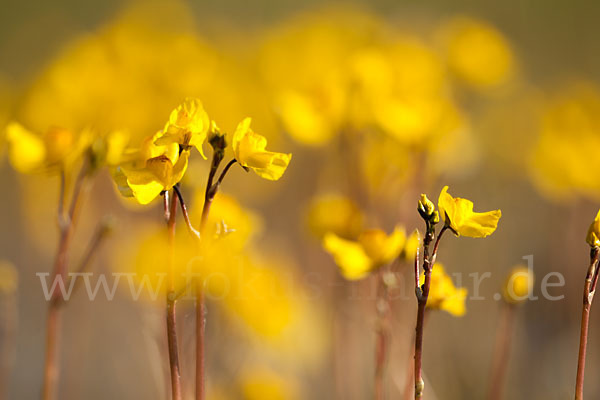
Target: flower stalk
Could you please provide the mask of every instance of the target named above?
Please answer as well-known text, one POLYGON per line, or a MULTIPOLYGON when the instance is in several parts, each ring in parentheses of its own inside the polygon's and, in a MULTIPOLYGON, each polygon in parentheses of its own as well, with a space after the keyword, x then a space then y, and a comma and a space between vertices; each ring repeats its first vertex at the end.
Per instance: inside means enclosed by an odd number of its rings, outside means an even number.
POLYGON ((385 274, 389 274, 393 277, 390 271, 381 270, 378 276, 378 281, 377 312, 378 319, 377 322, 375 354, 375 400, 383 400, 385 397, 385 373, 387 366, 390 339, 391 321, 391 306, 390 283, 385 274))
POLYGON ((422 362, 423 342, 424 322, 426 307, 430 289, 431 281, 431 272, 437 256, 438 246, 443 235, 448 228, 447 224, 441 229, 434 245, 432 253, 430 255, 430 246, 434 239, 435 233, 435 225, 426 218, 426 232, 423 243, 423 258, 424 284, 419 288, 418 258, 415 262, 415 269, 417 285, 415 289, 418 305, 415 340, 414 370, 415 394, 415 400, 423 399, 424 383, 422 375, 422 362))
POLYGON ((590 312, 598 278, 598 263, 600 255, 600 247, 596 246, 592 246, 590 252, 590 264, 587 271, 584 287, 583 296, 582 318, 581 322, 580 339, 578 362, 576 382, 575 400, 583 400, 584 372, 587 346, 589 323, 590 312))
MULTIPOLYGON (((61 171, 60 180, 60 187, 58 211, 58 218, 60 233, 58 247, 54 262, 52 281, 59 279, 65 282, 67 278, 68 268, 68 252, 82 195, 88 174, 88 165, 86 162, 82 167, 76 180, 67 216, 64 215, 64 200, 66 196, 65 174, 61 171)), ((58 284, 51 293, 48 309, 46 328, 46 347, 42 393, 42 400, 52 400, 57 398, 57 385, 59 373, 58 367, 59 361, 59 343, 61 324, 60 306, 63 304, 58 284)))
MULTIPOLYGON (((224 136, 217 132, 209 141, 213 149, 213 154, 205 191, 204 202, 202 210, 200 226, 200 235, 205 234, 211 206, 220 186, 228 171, 238 161, 235 159, 230 160, 223 169, 215 182, 215 178, 222 161, 223 161, 226 144, 224 136)), ((196 281, 195 299, 196 317, 196 400, 204 400, 206 394, 205 383, 205 341, 206 319, 207 310, 206 308, 204 290, 204 283, 201 278, 196 281)))
POLYGON ((169 360, 172 396, 172 400, 181 400, 182 393, 181 390, 180 373, 176 324, 176 299, 174 285, 174 267, 175 223, 177 207, 177 200, 172 198, 169 205, 169 199, 166 195, 164 198, 165 206, 165 210, 168 210, 168 224, 167 224, 169 248, 168 271, 169 288, 166 299, 167 305, 166 319, 169 360))
POLYGON ((488 400, 500 400, 502 396, 505 378, 509 359, 516 308, 514 304, 503 302, 500 320, 500 324, 497 330, 496 340, 492 364, 492 370, 490 378, 490 384, 488 394, 488 400))

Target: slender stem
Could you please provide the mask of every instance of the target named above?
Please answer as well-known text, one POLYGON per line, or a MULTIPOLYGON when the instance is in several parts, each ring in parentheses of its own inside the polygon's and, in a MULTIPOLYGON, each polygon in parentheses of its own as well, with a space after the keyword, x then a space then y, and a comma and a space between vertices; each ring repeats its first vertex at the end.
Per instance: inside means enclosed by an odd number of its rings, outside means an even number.
POLYGON ((203 400, 205 396, 205 353, 204 349, 206 321, 206 308, 204 296, 204 291, 202 285, 202 280, 198 280, 196 288, 196 327, 197 331, 196 338, 196 399, 199 400, 203 400))
POLYGON ((164 191, 163 194, 163 208, 165 221, 168 225, 169 224, 170 218, 170 209, 169 211, 170 203, 170 198, 169 191, 164 191))
MULTIPOLYGON (((169 287, 166 300, 167 304, 167 313, 166 317, 168 346, 170 370, 172 395, 172 400, 181 400, 182 395, 181 390, 179 362, 177 338, 176 325, 176 303, 174 289, 174 256, 175 224, 177 205, 176 199, 172 199, 170 203, 168 226, 169 252, 168 273, 169 287)), ((169 200, 165 197, 165 203, 169 200)))
MULTIPOLYGON (((201 279, 196 282, 196 298, 195 302, 196 310, 196 400, 204 400, 205 394, 205 349, 206 309, 203 282, 201 279)), ((231 160, 225 167, 215 182, 214 181, 219 166, 222 160, 222 156, 217 156, 215 152, 212 159, 211 166, 206 186, 205 197, 202 212, 200 226, 200 235, 204 234, 211 206, 215 196, 221 184, 232 165, 236 163, 235 159, 231 160)))
POLYGON ((600 251, 600 248, 596 247, 592 247, 590 254, 590 264, 587 272, 584 286, 582 314, 578 363, 575 396, 575 400, 583 400, 583 396, 584 374, 588 335, 589 321, 591 307, 598 278, 598 263, 600 251))
POLYGON ((500 400, 502 397, 502 393, 504 385, 504 380, 507 370, 512 338, 512 334, 515 315, 515 305, 504 302, 501 313, 500 322, 497 332, 496 341, 492 365, 492 369, 488 396, 488 400, 500 400))
MULTIPOLYGON (((414 358, 409 356, 406 381, 403 393, 403 399, 409 400, 413 396, 414 382, 413 378, 414 372, 414 358)), ((424 318, 424 327, 427 323, 430 312, 426 308, 424 318)), ((412 335, 410 344, 411 348, 414 347, 415 335, 412 335)))
MULTIPOLYGON (((429 253, 429 248, 434 238, 434 230, 430 223, 426 221, 427 227, 423 247, 423 253, 424 257, 423 261, 424 283, 420 288, 417 283, 415 290, 418 303, 417 319, 416 324, 414 364, 415 394, 415 400, 423 399, 424 383, 422 373, 422 359, 423 343, 424 321, 431 280, 431 274, 437 255, 438 248, 441 238, 448 228, 448 226, 444 226, 440 231, 436 241, 431 256, 429 253)), ((419 283, 419 276, 415 279, 419 283)))
POLYGON ((63 229, 66 223, 64 213, 64 206, 66 186, 66 178, 64 169, 60 169, 60 185, 59 192, 58 209, 57 213, 58 221, 60 229, 63 229))
POLYGON ((376 342, 375 351, 375 400, 383 400, 385 397, 385 372, 387 364, 387 359, 389 350, 390 332, 390 325, 391 301, 389 289, 383 275, 385 271, 381 270, 378 276, 379 279, 377 305, 376 303, 378 317, 376 342))
POLYGON ((220 186, 220 185, 224 179, 224 178, 229 170, 237 161, 236 159, 231 159, 222 171, 216 183, 217 187, 220 186))
MULTIPOLYGON (((67 255, 81 197, 88 171, 88 165, 86 162, 80 170, 72 195, 69 209, 67 217, 63 220, 63 211, 65 194, 64 173, 61 176, 61 180, 58 210, 60 232, 57 252, 55 257, 52 278, 53 282, 60 278, 65 283, 68 269, 67 262, 67 255)), ((57 394, 59 344, 58 341, 60 334, 60 310, 61 300, 59 286, 57 284, 52 292, 48 307, 48 313, 46 327, 46 348, 44 370, 44 378, 41 396, 43 400, 52 400, 56 398, 57 394)))
MULTIPOLYGON (((89 245, 87 250, 76 271, 79 274, 83 273, 87 271, 93 259, 104 240, 108 236, 110 229, 106 224, 102 224, 101 226, 97 228, 96 232, 89 245)), ((73 284, 73 288, 72 293, 74 293, 80 285, 80 280, 76 280, 73 284)), ((72 278, 69 278, 65 286, 70 287, 72 278)), ((64 302, 64 300, 61 296, 58 301, 64 302)))
POLYGON ((200 239, 200 232, 195 229, 192 224, 190 219, 184 199, 177 185, 176 184, 173 188, 179 200, 181 209, 183 217, 189 231, 195 238, 200 239))

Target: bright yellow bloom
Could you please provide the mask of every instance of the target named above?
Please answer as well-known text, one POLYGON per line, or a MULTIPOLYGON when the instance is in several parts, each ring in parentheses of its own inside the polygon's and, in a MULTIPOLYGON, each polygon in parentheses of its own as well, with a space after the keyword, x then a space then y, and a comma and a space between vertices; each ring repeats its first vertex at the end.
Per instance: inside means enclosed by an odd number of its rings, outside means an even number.
POLYGON ((363 216, 358 206, 350 199, 341 195, 331 194, 326 194, 315 198, 310 204, 307 216, 308 226, 312 234, 321 239, 326 233, 330 232, 344 238, 354 238, 358 236, 362 230, 363 216))
POLYGON ((589 245, 593 247, 600 246, 600 210, 599 210, 594 220, 590 226, 586 237, 586 241, 589 245))
POLYGON ((505 301, 512 304, 516 304, 524 302, 532 291, 534 283, 534 275, 532 270, 524 266, 517 266, 509 274, 503 288, 503 294, 505 301))
POLYGON ((445 186, 442 190, 439 197, 438 204, 439 211, 446 225, 458 236, 476 237, 474 238, 486 237, 491 234, 496 230, 498 222, 501 216, 501 210, 496 210, 487 212, 479 213, 473 211, 473 203, 467 199, 459 198, 453 198, 447 191, 449 186, 445 186))
POLYGON ((6 128, 6 138, 9 145, 9 154, 10 162, 17 171, 24 173, 40 172, 58 168, 63 170, 73 164, 89 145, 91 141, 91 132, 84 131, 77 138, 71 131, 62 128, 52 127, 43 136, 31 132, 18 123, 12 122, 6 128))
POLYGON ((600 146, 600 90, 595 84, 588 82, 575 82, 554 95, 545 106, 541 116, 540 133, 532 155, 529 159, 533 181, 542 192, 555 200, 570 200, 577 196, 587 197, 596 200, 600 198, 600 182, 592 171, 597 171, 600 167, 600 159, 595 152, 600 146))
POLYGON ((445 43, 449 66, 457 76, 471 86, 482 89, 492 87, 504 83, 515 75, 515 59, 509 44, 503 35, 492 26, 484 22, 462 17, 452 20, 441 28, 442 39, 445 43))
MULTIPOLYGON (((431 278, 430 289, 426 307, 432 309, 436 309, 445 311, 457 317, 463 316, 466 312, 465 303, 467 292, 467 288, 456 288, 453 283, 451 278, 445 272, 443 265, 436 263, 433 268, 431 274, 431 278)), ((424 272, 420 277, 420 284, 424 284, 424 272)))
POLYGON ((199 99, 186 99, 182 104, 172 111, 163 131, 165 133, 155 141, 155 145, 166 145, 176 143, 185 147, 194 147, 199 151, 203 158, 206 158, 203 152, 203 145, 206 140, 210 125, 210 120, 199 99))
POLYGON ((326 251, 332 255, 342 274, 347 280, 358 280, 363 278, 368 275, 371 271, 392 261, 401 253, 406 242, 406 234, 403 228, 396 227, 393 233, 389 236, 381 230, 377 229, 367 230, 360 235, 358 241, 354 241, 343 239, 332 233, 326 234, 323 240, 323 245, 326 251))
POLYGON ((237 127, 232 140, 233 151, 238 162, 244 167, 253 169, 260 177, 270 180, 278 180, 284 173, 293 155, 266 151, 267 142, 266 138, 252 131, 250 127, 251 118, 245 118, 237 127))
POLYGON ((115 174, 115 180, 124 196, 133 195, 140 204, 148 204, 163 191, 169 190, 181 180, 187 168, 189 155, 189 150, 184 150, 179 153, 179 145, 175 143, 164 145, 155 145, 156 140, 161 136, 162 132, 159 132, 153 136, 145 140, 141 147, 134 154, 136 160, 120 165, 115 174), (131 193, 124 189, 123 183, 126 183, 131 193))

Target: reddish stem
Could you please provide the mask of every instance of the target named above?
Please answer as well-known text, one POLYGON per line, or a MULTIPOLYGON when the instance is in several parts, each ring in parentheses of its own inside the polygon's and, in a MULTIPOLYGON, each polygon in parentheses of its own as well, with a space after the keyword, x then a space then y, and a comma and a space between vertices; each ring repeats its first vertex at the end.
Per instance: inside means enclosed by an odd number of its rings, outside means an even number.
MULTIPOLYGON (((180 372, 178 350, 176 326, 176 301, 174 289, 174 257, 175 223, 177 207, 177 200, 172 198, 170 202, 170 208, 168 218, 169 261, 168 259, 169 272, 168 270, 169 288, 167 295, 167 313, 166 318, 169 359, 171 383, 172 395, 172 400, 181 400, 181 393, 180 372)), ((169 201, 165 196, 165 203, 169 201)))
POLYGON ((437 255, 438 248, 441 238, 448 228, 448 226, 444 226, 440 231, 434 246, 431 256, 429 254, 429 248, 434 236, 433 229, 427 221, 427 230, 424 240, 423 253, 424 257, 423 261, 424 283, 421 287, 415 287, 418 304, 418 308, 415 332, 415 353, 414 357, 415 361, 414 365, 415 391, 415 400, 419 400, 423 398, 424 384, 422 373, 422 361, 423 343, 424 321, 431 280, 431 274, 437 255))
POLYGON ((597 247, 592 247, 590 254, 590 265, 588 269, 584 286, 582 314, 579 351, 577 373, 576 383, 575 400, 583 400, 583 396, 584 374, 588 335, 590 311, 595 291, 596 284, 598 279, 598 262, 600 249, 597 247))
POLYGON ((512 339, 512 334, 515 315, 515 307, 513 304, 503 303, 499 326, 497 330, 496 342, 495 347, 492 365, 492 370, 490 380, 490 385, 488 395, 488 400, 500 400, 502 396, 504 381, 508 365, 509 358, 512 339))
MULTIPOLYGON (((61 279, 63 283, 66 282, 68 269, 67 262, 67 257, 73 230, 88 169, 87 164, 84 164, 79 173, 72 196, 68 216, 64 219, 63 206, 65 194, 65 182, 64 173, 61 171, 60 198, 59 196, 58 216, 60 231, 59 243, 53 267, 52 282, 61 279)), ((57 390, 59 355, 60 318, 61 292, 57 284, 52 292, 48 307, 48 313, 46 327, 46 348, 44 370, 44 378, 41 396, 43 400, 51 400, 56 398, 57 390)))

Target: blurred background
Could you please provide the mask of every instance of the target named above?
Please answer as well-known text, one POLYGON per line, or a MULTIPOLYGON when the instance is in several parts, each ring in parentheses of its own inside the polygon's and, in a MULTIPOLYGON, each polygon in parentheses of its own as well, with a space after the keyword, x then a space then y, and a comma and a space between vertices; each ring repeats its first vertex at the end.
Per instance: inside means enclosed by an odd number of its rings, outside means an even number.
MULTIPOLYGON (((425 335, 424 369, 427 399, 474 399, 485 398, 501 302, 494 300, 511 268, 531 255, 536 278, 534 293, 541 297, 518 308, 505 395, 509 399, 562 399, 572 397, 575 381, 582 289, 590 251, 584 239, 600 200, 600 47, 597 20, 600 3, 580 1, 360 1, 328 3, 321 1, 52 1, 22 2, 3 0, 0 23, 0 126, 15 120, 37 133, 56 125, 77 132, 127 130, 133 146, 162 128, 171 111, 186 97, 197 97, 224 132, 232 132, 243 117, 252 116, 254 130, 268 138, 270 150, 293 153, 293 160, 280 182, 269 182, 235 168, 222 186, 224 215, 236 215, 239 230, 251 236, 244 250, 247 260, 231 291, 208 302, 207 373, 208 399, 371 399, 373 390, 377 274, 358 281, 345 281, 320 241, 327 231, 352 240, 365 228, 423 230, 415 208, 420 192, 435 200, 445 184, 453 195, 473 200, 477 210, 501 209, 503 215, 496 233, 486 240, 446 237, 437 256, 458 285, 473 291, 472 273, 491 272, 478 289, 482 299, 468 299, 466 316, 458 318, 441 311, 430 314, 425 335), (543 299, 539 285, 550 271, 563 274, 566 285, 549 290, 559 301, 543 299)), ((9 399, 38 399, 43 373, 46 303, 37 272, 50 272, 58 238, 56 219, 59 179, 49 174, 20 174, 11 167, 10 148, 2 134, 0 180, 4 188, 0 229, 0 392, 9 399)), ((64 308, 59 390, 61 399, 164 399, 169 393, 163 298, 134 301, 126 287, 109 300, 100 295, 92 301, 78 291, 64 308)), ((70 257, 76 266, 98 221, 110 213, 117 225, 94 261, 95 273, 142 271, 151 263, 157 235, 165 228, 158 200, 144 208, 120 197, 107 170, 97 175, 83 206, 70 257)), ((386 385, 388 398, 399 398, 404 392, 416 311, 409 262, 398 271, 399 289, 392 303, 393 322, 386 385)), ((183 383, 187 398, 193 396, 194 302, 183 299, 178 307, 183 383)), ((586 396, 600 396, 600 383, 593 378, 600 369, 599 319, 593 309, 587 364, 586 396)), ((209 162, 194 157, 181 187, 196 217, 209 162)))

